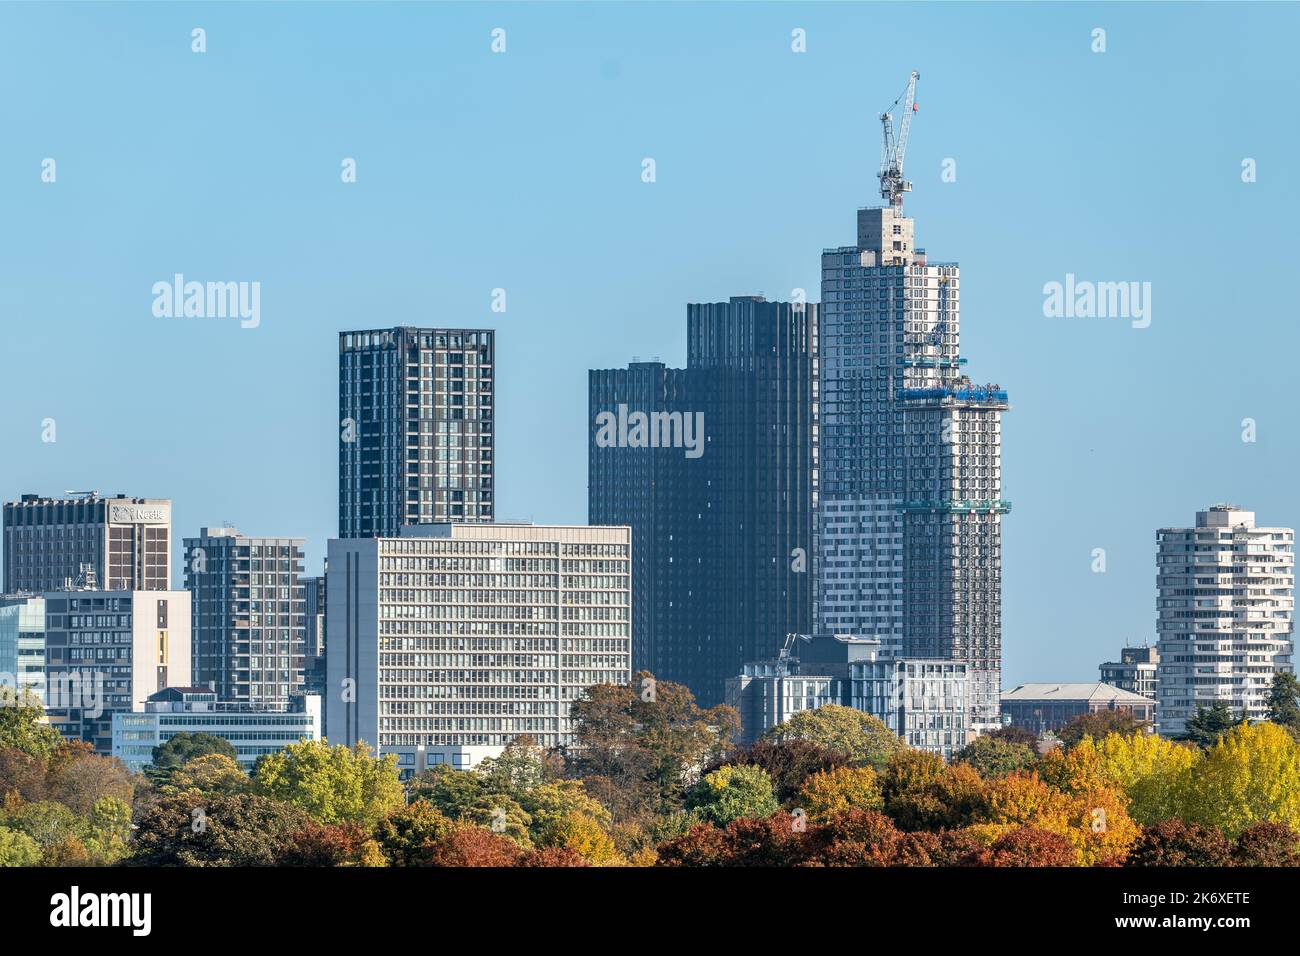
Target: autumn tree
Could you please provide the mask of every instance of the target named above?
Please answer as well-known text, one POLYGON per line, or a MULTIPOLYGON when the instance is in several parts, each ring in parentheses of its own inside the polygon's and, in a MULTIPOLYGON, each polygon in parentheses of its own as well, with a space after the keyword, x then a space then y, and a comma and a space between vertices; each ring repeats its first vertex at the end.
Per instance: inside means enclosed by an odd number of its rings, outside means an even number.
POLYGON ((1076 859, 1075 849, 1067 837, 1059 833, 1030 826, 1025 826, 1012 829, 998 837, 979 858, 979 865, 997 867, 1062 867, 1075 865, 1076 859))
POLYGON ((1138 867, 1222 867, 1230 864, 1233 845, 1216 827, 1186 822, 1176 817, 1146 825, 1127 855, 1126 865, 1138 867))
POLYGON ((1300 830, 1300 747, 1287 731, 1272 723, 1248 724, 1244 723, 1224 734, 1218 742, 1205 751, 1186 780, 1181 795, 1182 815, 1187 821, 1217 827, 1233 840, 1248 827, 1257 823, 1280 823, 1300 830))
POLYGON ((837 814, 851 810, 880 810, 884 805, 878 776, 872 768, 840 766, 827 771, 814 773, 806 779, 795 801, 797 807, 805 812, 809 820, 818 823, 825 822, 837 814))
POLYGON ((441 867, 512 867, 518 864, 523 852, 517 844, 510 838, 483 828, 470 826, 457 829, 436 841, 430 846, 427 858, 427 865, 441 867))
POLYGON ((1291 867, 1300 866, 1300 834, 1287 825, 1278 823, 1256 823, 1249 826, 1240 834, 1232 851, 1232 861, 1234 865, 1243 866, 1291 867))
POLYGON ((1079 715, 1071 719, 1056 733, 1064 746, 1068 748, 1077 744, 1085 737, 1100 739, 1112 734, 1126 736, 1147 731, 1149 724, 1139 719, 1128 709, 1117 708, 1099 710, 1079 715))
POLYGON ((982 802, 983 781, 975 770, 964 764, 945 765, 940 755, 919 750, 903 749, 890 758, 880 779, 884 811, 905 831, 961 827, 972 821, 982 802))
POLYGON ((573 746, 564 752, 568 776, 583 779, 588 792, 609 809, 616 821, 672 812, 683 805, 685 792, 706 764, 728 751, 731 739, 739 729, 739 714, 731 707, 721 706, 706 710, 699 708, 688 688, 666 681, 658 681, 645 671, 635 674, 630 685, 595 685, 570 706, 573 746))
POLYGON ((837 705, 825 705, 815 709, 801 711, 766 732, 762 739, 775 742, 802 740, 839 754, 854 765, 881 769, 892 756, 905 748, 904 742, 877 718, 854 708, 837 705))
POLYGON ((1031 768, 1037 761, 1037 752, 1022 742, 1014 742, 990 735, 984 735, 977 738, 955 754, 954 759, 975 769, 981 776, 988 777, 1000 776, 1017 771, 1031 768))
POLYGON ((322 823, 359 822, 371 827, 404 802, 403 791, 397 772, 395 755, 389 754, 375 759, 366 744, 358 742, 354 747, 330 746, 326 741, 304 741, 287 746, 284 751, 260 756, 254 768, 253 778, 257 793, 296 804, 322 823))
POLYGON ((1112 734, 1096 742, 1087 736, 1069 751, 1057 750, 1045 755, 1039 765, 1040 775, 1045 781, 1069 793, 1080 794, 1099 787, 1113 787, 1123 791, 1127 798, 1129 815, 1138 823, 1146 825, 1177 815, 1181 811, 1182 795, 1196 762, 1200 759, 1200 752, 1189 744, 1172 742, 1153 734, 1138 733, 1125 736, 1112 734))
POLYGON ((796 738, 780 740, 760 740, 749 745, 737 747, 724 757, 716 759, 705 768, 705 773, 718 769, 724 765, 752 765, 762 768, 771 779, 775 796, 782 804, 794 797, 812 774, 829 771, 848 764, 848 758, 810 741, 796 738))

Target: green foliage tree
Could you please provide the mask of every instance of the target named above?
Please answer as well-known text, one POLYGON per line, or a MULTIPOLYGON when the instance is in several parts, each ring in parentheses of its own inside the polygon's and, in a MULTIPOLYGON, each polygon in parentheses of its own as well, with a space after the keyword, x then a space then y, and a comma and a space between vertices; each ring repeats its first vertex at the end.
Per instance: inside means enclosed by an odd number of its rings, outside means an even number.
POLYGON ((247 793, 253 790, 253 782, 236 761, 226 755, 213 753, 196 757, 180 767, 172 769, 166 782, 160 788, 164 794, 191 792, 213 795, 247 793))
POLYGON ((0 826, 0 867, 32 867, 40 864, 42 855, 39 845, 30 837, 23 832, 0 826))
POLYGON ((331 746, 324 741, 302 741, 274 754, 262 755, 255 764, 253 776, 256 792, 269 797, 294 803, 323 823, 357 822, 372 827, 405 801, 396 766, 396 757, 391 754, 375 759, 366 744, 358 743, 352 748, 341 745, 331 746))
POLYGON ((1267 719, 1291 732, 1294 736, 1300 732, 1300 681, 1293 672, 1277 672, 1274 676, 1268 702, 1267 719))
POLYGON ((0 748, 13 748, 33 757, 46 758, 62 743, 62 737, 51 726, 40 722, 44 716, 44 711, 37 698, 28 692, 0 686, 0 748))
POLYGON ((73 811, 60 803, 44 801, 33 803, 7 804, 0 816, 0 826, 24 834, 36 844, 42 854, 42 861, 48 865, 56 864, 61 846, 74 844, 85 849, 81 841, 87 834, 87 823, 73 811))
POLYGON ((826 705, 816 709, 800 711, 784 722, 768 730, 763 736, 764 741, 782 742, 795 739, 806 741, 843 756, 854 765, 882 769, 891 757, 905 748, 901 739, 887 728, 878 718, 856 709, 839 705, 826 705))
POLYGON ((391 866, 415 866, 426 865, 428 853, 432 844, 452 832, 458 824, 440 812, 429 800, 416 800, 390 814, 376 826, 375 836, 384 855, 391 866))
POLYGON ((295 804, 254 794, 220 794, 209 797, 193 791, 163 797, 140 818, 126 864, 141 866, 276 866, 290 858, 295 849, 295 835, 312 821, 307 812, 295 804))
POLYGON ((1219 741, 1220 737, 1233 728, 1239 722, 1233 715, 1226 701, 1216 700, 1209 708, 1198 708, 1197 713, 1186 721, 1184 732, 1178 739, 1191 742, 1202 748, 1212 747, 1219 741))
POLYGON ((776 812, 778 808, 770 779, 761 768, 754 766, 725 766, 704 776, 689 792, 686 802, 686 808, 700 820, 724 826, 739 818, 764 818, 776 812))
POLYGON ((989 735, 979 737, 956 753, 955 759, 972 767, 984 777, 994 777, 1033 767, 1037 761, 1037 753, 1023 743, 1015 742, 989 735))
POLYGON ((237 751, 226 738, 203 732, 194 733, 182 732, 176 734, 163 743, 153 748, 151 763, 144 770, 145 776, 158 785, 168 782, 172 772, 195 758, 210 754, 218 754, 228 757, 233 761, 237 759, 237 751))

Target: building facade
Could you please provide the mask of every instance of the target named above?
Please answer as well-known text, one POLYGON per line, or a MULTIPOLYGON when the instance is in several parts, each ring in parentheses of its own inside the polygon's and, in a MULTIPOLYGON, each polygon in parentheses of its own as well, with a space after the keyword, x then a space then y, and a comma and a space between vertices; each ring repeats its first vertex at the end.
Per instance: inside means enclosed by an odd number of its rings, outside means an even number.
POLYGON ((57 499, 26 493, 17 501, 3 504, 4 594, 24 592, 39 593, 74 587, 99 588, 110 590, 169 590, 171 586, 170 548, 171 536, 171 501, 167 499, 132 498, 124 495, 103 498, 95 491, 57 499))
POLYGON ((240 534, 235 528, 202 528, 198 537, 185 537, 185 584, 192 596, 193 678, 197 683, 214 687, 218 699, 229 703, 283 708, 303 690, 306 637, 304 586, 301 579, 304 563, 304 539, 298 538, 257 537, 240 534))
POLYGON ((303 670, 304 674, 304 692, 324 696, 325 676, 325 661, 324 652, 326 636, 325 625, 326 613, 326 575, 303 577, 306 641, 303 670))
POLYGON ((573 527, 478 523, 411 526, 399 537, 335 540, 329 542, 326 666, 328 692, 333 698, 326 708, 326 737, 332 744, 364 742, 397 756, 404 774, 438 760, 429 753, 467 753, 453 748, 502 747, 518 736, 529 735, 548 748, 570 741, 569 706, 594 684, 627 684, 631 678, 631 531, 625 527, 573 527))
POLYGON ((1152 699, 1099 682, 1086 683, 1032 683, 1020 685, 1002 694, 1001 707, 1005 723, 1039 735, 1059 730, 1076 717, 1105 710, 1121 710, 1129 712, 1135 719, 1150 724, 1154 719, 1156 707, 1152 699))
POLYGON ((813 540, 817 479, 817 305, 768 301, 756 296, 736 296, 726 302, 688 305, 687 369, 668 369, 661 363, 634 363, 627 368, 590 372, 589 523, 632 526, 634 547, 634 667, 688 686, 705 706, 722 702, 727 680, 739 673, 744 664, 774 655, 789 634, 811 631, 815 557, 813 540), (636 415, 648 422, 648 441, 637 441, 636 415), (601 425, 616 418, 620 427, 616 436, 601 425), (680 422, 684 438, 695 442, 673 440, 680 422))
POLYGON ((68 739, 90 742, 98 754, 111 755, 113 714, 141 710, 148 697, 169 686, 188 686, 191 682, 190 591, 131 591, 69 591, 46 593, 46 714, 50 724, 68 739))
POLYGON ((13 688, 43 695, 45 664, 45 602, 42 595, 0 595, 0 688, 13 688))
POLYGON ((339 477, 339 538, 397 535, 401 526, 447 521, 470 522, 494 520, 494 331, 400 327, 380 330, 342 332, 339 336, 339 396, 340 412, 339 477))
POLYGON ((742 722, 740 741, 747 744, 797 713, 830 704, 848 706, 876 717, 910 746, 949 758, 975 737, 971 720, 969 667, 962 661, 900 659, 895 656, 895 647, 874 638, 819 634, 793 639, 776 659, 746 664, 742 674, 727 682, 727 703, 739 710, 742 722))
POLYGON ((236 750, 236 759, 245 771, 251 771, 259 756, 281 751, 290 744, 321 739, 321 702, 318 696, 296 696, 283 710, 219 700, 215 692, 206 687, 171 687, 149 696, 140 711, 114 713, 112 721, 112 754, 137 773, 152 762, 153 749, 179 734, 207 733, 227 740, 236 750))
POLYGON ((1153 645, 1143 645, 1135 647, 1122 648, 1120 661, 1102 663, 1099 668, 1101 681, 1112 686, 1153 699, 1156 699, 1157 677, 1159 658, 1158 649, 1153 645))
POLYGON ((930 659, 897 659, 885 656, 877 659, 854 662, 850 670, 851 693, 850 706, 876 716, 910 747, 939 754, 947 760, 974 739, 971 697, 971 665, 965 661, 930 659))
POLYGON ((1162 736, 1181 736, 1190 717, 1216 701, 1225 701, 1236 716, 1253 721, 1264 719, 1274 673, 1291 670, 1294 599, 1294 530, 1286 527, 1256 527, 1255 514, 1224 503, 1197 513, 1195 527, 1160 529, 1157 533, 1158 646, 1157 725, 1162 736))
POLYGON ((1001 521, 1011 504, 1002 497, 1000 463, 1001 414, 1009 407, 1007 393, 998 386, 971 382, 960 354, 960 270, 955 263, 930 262, 914 242, 914 221, 894 207, 859 209, 856 245, 824 250, 822 260, 820 395, 821 405, 818 631, 860 633, 899 643, 903 658, 963 660, 969 664, 971 724, 980 733, 998 723, 1001 650, 1001 521))

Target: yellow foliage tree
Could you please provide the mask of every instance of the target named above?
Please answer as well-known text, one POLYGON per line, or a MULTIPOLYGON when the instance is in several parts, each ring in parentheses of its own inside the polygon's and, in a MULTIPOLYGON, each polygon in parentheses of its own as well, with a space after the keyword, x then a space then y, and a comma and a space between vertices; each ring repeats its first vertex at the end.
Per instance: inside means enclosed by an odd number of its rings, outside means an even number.
POLYGON ((882 795, 876 772, 869 767, 855 767, 841 766, 828 771, 819 771, 809 776, 798 794, 796 805, 804 811, 812 822, 822 822, 841 812, 853 809, 878 810, 882 807, 882 795))
POLYGON ((1235 838, 1247 827, 1258 822, 1275 822, 1300 830, 1300 747, 1285 729, 1270 723, 1250 725, 1244 723, 1222 736, 1216 745, 1208 749, 1182 785, 1181 814, 1186 821, 1219 827, 1229 838, 1235 838))
MULTIPOLYGON (((1087 866, 1106 861, 1122 859, 1139 834, 1139 829, 1127 812, 1123 795, 1114 789, 1093 783, 1079 792, 1068 793, 1048 784, 1035 773, 1020 772, 986 782, 982 823, 986 824, 1034 827, 1064 835, 1074 848, 1078 865, 1087 866)), ((1002 830, 980 828, 984 835, 1001 835, 1002 830)))
POLYGON ((552 845, 574 851, 590 864, 596 866, 616 866, 627 862, 617 849, 613 839, 599 821, 584 812, 571 812, 561 819, 551 830, 552 845))
POLYGON ((1041 773, 1044 780, 1067 793, 1082 794, 1101 788, 1119 789, 1127 796, 1129 816, 1143 825, 1149 825, 1180 814, 1182 794, 1201 752, 1196 748, 1166 740, 1156 735, 1140 733, 1130 735, 1110 734, 1098 742, 1087 736, 1067 753, 1056 749, 1042 760, 1041 773))

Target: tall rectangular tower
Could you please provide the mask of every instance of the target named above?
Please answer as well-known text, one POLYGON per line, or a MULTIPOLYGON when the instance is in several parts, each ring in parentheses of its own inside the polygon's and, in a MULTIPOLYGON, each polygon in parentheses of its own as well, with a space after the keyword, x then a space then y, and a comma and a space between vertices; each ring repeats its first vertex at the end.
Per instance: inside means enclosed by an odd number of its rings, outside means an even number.
POLYGON ((589 523, 626 524, 633 528, 635 667, 688 686, 705 706, 723 702, 727 680, 739 674, 744 662, 775 656, 788 634, 811 630, 815 564, 813 537, 817 473, 817 305, 770 302, 755 296, 736 296, 725 302, 688 305, 688 368, 671 370, 658 363, 634 363, 628 368, 590 372, 589 523), (607 441, 599 428, 602 415, 617 416, 620 423, 644 414, 648 440, 638 441, 635 426, 607 441), (664 439, 676 421, 698 421, 703 437, 691 450, 664 439))
POLYGON ((1274 673, 1291 670, 1294 593, 1294 530, 1286 527, 1256 527, 1254 513, 1221 503, 1197 514, 1195 528, 1164 528, 1157 531, 1158 657, 1156 688, 1157 730, 1164 736, 1178 737, 1199 708, 1224 700, 1239 719, 1260 720, 1267 716, 1267 701, 1274 673))
POLYGON ((329 688, 350 690, 326 709, 326 736, 332 744, 366 742, 383 753, 397 753, 402 772, 411 772, 456 748, 501 748, 520 735, 530 735, 547 748, 571 742, 570 705, 594 684, 627 684, 630 679, 630 529, 478 523, 407 527, 401 536, 329 541, 328 560, 326 662, 329 688))
POLYGON ((915 221, 902 215, 901 204, 857 211, 857 245, 824 250, 822 258, 821 459, 818 630, 877 638, 903 657, 960 660, 970 664, 972 727, 991 730, 998 722, 1000 686, 1000 521, 1011 505, 1000 496, 1000 416, 1008 408, 1007 395, 998 385, 974 384, 964 372, 959 347, 959 269, 955 262, 932 262, 914 245, 915 221))
POLYGON ((487 329, 398 328, 340 333, 339 382, 340 428, 339 463, 339 533, 341 538, 396 534, 402 526, 447 521, 474 522, 494 519, 493 458, 494 332, 487 329))
POLYGON ((192 597, 193 680, 200 686, 211 683, 222 701, 284 709, 292 696, 303 692, 306 631, 304 587, 301 580, 304 558, 304 538, 249 537, 232 528, 202 528, 198 537, 185 538, 185 584, 192 597))
POLYGON ((72 586, 118 590, 168 590, 171 586, 170 543, 172 502, 168 499, 133 498, 122 495, 103 497, 92 491, 55 499, 28 493, 3 505, 4 593, 52 591, 72 586))

